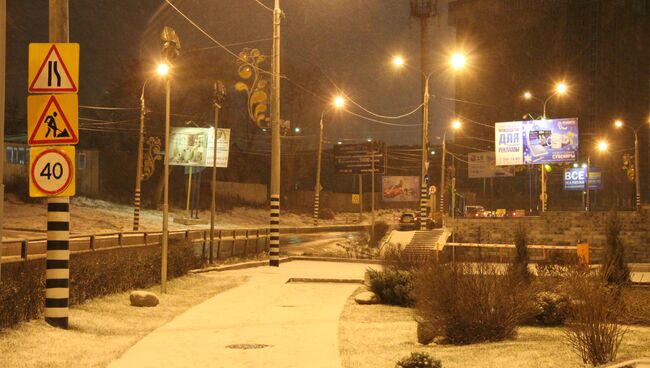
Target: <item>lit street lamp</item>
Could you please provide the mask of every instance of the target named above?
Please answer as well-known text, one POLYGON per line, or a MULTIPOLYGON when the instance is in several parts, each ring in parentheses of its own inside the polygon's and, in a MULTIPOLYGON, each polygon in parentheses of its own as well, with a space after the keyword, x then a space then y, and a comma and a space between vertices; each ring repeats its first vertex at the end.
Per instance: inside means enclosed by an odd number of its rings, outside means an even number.
MULTIPOLYGON (((562 95, 566 94, 568 90, 568 85, 564 82, 560 82, 556 84, 556 85, 553 93, 548 96, 544 101, 536 97, 529 91, 524 92, 523 97, 527 100, 533 99, 542 103, 543 109, 542 119, 547 119, 546 110, 547 112, 547 104, 551 98, 557 95, 562 95)), ((544 169, 543 164, 541 167, 541 192, 540 196, 541 206, 541 211, 546 213, 548 196, 547 195, 547 187, 546 183, 547 181, 546 172, 544 169)))
MULTIPOLYGON (((440 194, 440 212, 444 214, 444 197, 446 192, 445 189, 445 180, 446 172, 445 174, 446 158, 446 137, 447 129, 445 129, 442 139, 442 152, 441 171, 440 194)), ((457 130, 462 127, 462 123, 458 120, 454 120, 451 125, 453 130, 457 130)))
MULTIPOLYGON (((426 230, 426 221, 423 220, 427 217, 427 212, 428 192, 426 184, 427 168, 426 169, 428 146, 428 126, 429 102, 430 98, 429 89, 429 80, 435 71, 425 74, 421 69, 421 73, 424 80, 423 108, 422 121, 422 136, 421 175, 420 181, 421 185, 420 206, 420 230, 426 230)), ((459 70, 465 67, 467 62, 465 55, 461 53, 455 53, 450 57, 449 62, 450 67, 455 70, 459 70)), ((403 57, 398 56, 393 59, 393 64, 397 67, 402 67, 406 65, 403 57)))
MULTIPOLYGON (((320 123, 319 143, 318 152, 317 168, 315 189, 314 208, 314 226, 318 225, 319 212, 319 208, 321 185, 320 176, 321 178, 321 171, 322 149, 323 142, 324 124, 323 122, 325 113, 332 108, 331 107, 327 107, 321 112, 320 123)), ((335 108, 339 108, 343 107, 345 103, 345 99, 341 96, 337 96, 334 100, 333 104, 335 108)))
POLYGON ((614 124, 616 128, 625 127, 633 131, 634 135, 634 170, 635 192, 636 211, 641 210, 641 196, 640 181, 639 152, 638 131, 641 125, 636 128, 631 127, 626 125, 620 120, 616 120, 614 124))
MULTIPOLYGON (((146 86, 150 79, 148 77, 143 84, 140 100, 141 104, 140 113, 140 125, 138 147, 136 169, 136 176, 134 196, 134 207, 133 230, 138 232, 139 228, 139 221, 141 205, 141 188, 143 165, 143 152, 144 130, 144 126, 146 114, 146 108, 144 94, 146 86)), ((157 74, 164 77, 169 71, 168 65, 160 63, 156 70, 157 74)))
POLYGON ((595 148, 589 153, 587 158, 586 173, 586 194, 585 209, 588 213, 590 210, 590 178, 591 160, 590 155, 595 151, 603 152, 607 151, 608 147, 608 143, 604 140, 600 140, 595 148))

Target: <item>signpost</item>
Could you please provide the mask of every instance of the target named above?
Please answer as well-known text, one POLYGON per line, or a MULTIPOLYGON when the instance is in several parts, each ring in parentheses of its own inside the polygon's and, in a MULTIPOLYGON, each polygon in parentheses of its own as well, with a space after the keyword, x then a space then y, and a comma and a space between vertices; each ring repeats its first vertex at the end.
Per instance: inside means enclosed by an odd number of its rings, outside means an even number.
POLYGON ((48 197, 45 309, 45 322, 56 327, 68 329, 69 301, 69 234, 70 230, 69 197, 75 194, 75 146, 63 146, 78 143, 78 99, 77 95, 79 82, 79 44, 68 43, 69 33, 68 27, 69 19, 68 0, 49 0, 49 36, 51 43, 33 43, 29 44, 28 93, 44 93, 52 95, 28 96, 28 142, 30 146, 30 163, 29 188, 31 197, 48 197))

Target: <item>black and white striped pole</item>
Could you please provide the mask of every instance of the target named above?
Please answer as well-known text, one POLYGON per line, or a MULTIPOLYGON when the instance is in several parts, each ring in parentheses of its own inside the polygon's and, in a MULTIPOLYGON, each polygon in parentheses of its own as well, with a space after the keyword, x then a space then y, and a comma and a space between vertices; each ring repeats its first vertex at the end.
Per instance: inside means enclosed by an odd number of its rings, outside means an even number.
POLYGON ((271 142, 272 144, 270 196, 270 214, 269 263, 270 267, 279 267, 280 241, 280 171, 281 167, 280 156, 280 78, 280 30, 281 12, 279 0, 275 0, 273 15, 273 36, 272 59, 272 82, 271 105, 271 142))
POLYGON ((46 272, 45 313, 45 321, 50 325, 66 329, 68 328, 69 298, 69 261, 70 257, 69 244, 70 217, 69 208, 69 197, 49 197, 47 207, 47 249, 46 272))
POLYGON ((315 189, 314 208, 313 218, 314 222, 314 226, 318 226, 320 198, 321 182, 320 178, 321 176, 322 147, 323 143, 323 129, 324 131, 323 121, 325 110, 323 110, 320 120, 320 131, 319 138, 318 155, 317 168, 315 189))

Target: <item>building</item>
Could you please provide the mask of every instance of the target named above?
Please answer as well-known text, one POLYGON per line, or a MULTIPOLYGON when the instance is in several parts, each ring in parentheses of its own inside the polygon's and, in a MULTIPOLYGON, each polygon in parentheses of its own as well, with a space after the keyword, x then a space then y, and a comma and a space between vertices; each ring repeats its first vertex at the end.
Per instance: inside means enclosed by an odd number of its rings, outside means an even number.
MULTIPOLYGON (((458 44, 472 52, 474 65, 471 78, 458 78, 456 82, 456 99, 472 103, 456 103, 456 112, 468 122, 472 120, 489 124, 502 121, 521 120, 524 115, 542 116, 542 102, 553 93, 553 85, 561 80, 569 85, 569 95, 550 97, 547 106, 547 117, 578 117, 580 122, 580 160, 584 161, 599 137, 610 140, 612 151, 605 156, 591 158, 606 171, 605 188, 600 194, 600 207, 632 208, 634 189, 622 169, 622 153, 629 152, 633 145, 632 134, 629 130, 617 131, 612 127, 613 120, 621 118, 630 126, 647 125, 650 114, 650 0, 456 0, 450 4, 450 24, 456 28, 458 44), (522 99, 523 91, 529 91, 541 101, 522 99)), ((549 209, 579 208, 580 196, 562 192, 562 167, 554 167, 549 180, 549 209)), ((640 129, 643 197, 646 204, 650 199, 648 126, 640 129)), ((457 142, 470 146, 478 145, 476 138, 493 139, 493 130, 480 125, 467 123, 457 137, 457 142)), ((528 191, 529 175, 517 175, 522 183, 513 187, 528 191)), ((485 148, 494 149, 488 143, 482 143, 485 148)))

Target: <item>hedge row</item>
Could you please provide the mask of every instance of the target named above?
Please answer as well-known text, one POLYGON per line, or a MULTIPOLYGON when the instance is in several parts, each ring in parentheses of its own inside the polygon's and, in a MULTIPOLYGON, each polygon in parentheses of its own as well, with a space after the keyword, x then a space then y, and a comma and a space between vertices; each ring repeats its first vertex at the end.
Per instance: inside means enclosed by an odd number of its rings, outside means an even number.
MULTIPOLYGON (((76 253, 71 254, 70 269, 70 305, 80 304, 88 299, 137 288, 145 288, 160 283, 160 270, 161 248, 153 246, 118 248, 92 252, 76 253)), ((0 283, 0 329, 13 326, 20 322, 37 318, 42 314, 45 294, 45 258, 2 264, 2 279, 0 283)), ((178 277, 199 266, 200 262, 193 251, 192 245, 185 241, 170 241, 168 264, 168 278, 178 277)))

